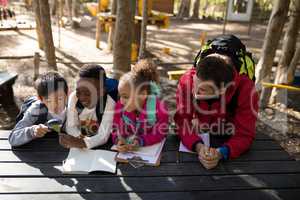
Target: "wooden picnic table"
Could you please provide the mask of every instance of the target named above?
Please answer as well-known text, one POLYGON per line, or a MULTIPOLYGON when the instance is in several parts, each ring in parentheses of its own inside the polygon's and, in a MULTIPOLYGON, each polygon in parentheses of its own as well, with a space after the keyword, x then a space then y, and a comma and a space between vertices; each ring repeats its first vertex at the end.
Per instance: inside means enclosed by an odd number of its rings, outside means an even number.
POLYGON ((13 83, 14 85, 16 78, 17 80, 18 75, 14 73, 9 73, 5 71, 0 71, 0 103, 5 104, 12 104, 16 103, 14 102, 13 83))
POLYGON ((53 134, 18 148, 12 149, 7 140, 9 131, 0 131, 0 200, 77 200, 86 199, 90 200, 107 199, 166 199, 170 200, 179 199, 218 199, 227 200, 241 199, 246 200, 250 199, 269 200, 289 199, 295 200, 300 198, 300 162, 294 160, 275 142, 266 136, 259 133, 250 151, 239 158, 228 162, 222 162, 216 169, 206 170, 200 165, 195 155, 186 153, 178 153, 179 142, 176 136, 169 135, 165 145, 160 167, 144 167, 136 169, 127 164, 118 164, 116 174, 103 173, 99 172, 87 175, 64 175, 60 172, 59 168, 69 151, 58 145, 58 138, 53 134))

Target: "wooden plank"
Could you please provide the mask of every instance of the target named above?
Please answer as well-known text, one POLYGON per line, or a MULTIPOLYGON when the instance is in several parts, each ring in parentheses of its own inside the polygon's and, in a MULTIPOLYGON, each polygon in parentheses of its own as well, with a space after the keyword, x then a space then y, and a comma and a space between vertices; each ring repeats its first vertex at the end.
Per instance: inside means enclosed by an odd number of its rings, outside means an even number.
POLYGON ((76 178, 75 180, 70 178, 2 178, 0 181, 0 193, 62 193, 60 192, 69 193, 85 193, 88 188, 90 192, 103 193, 137 192, 161 192, 208 191, 258 189, 300 189, 300 174, 261 174, 259 175, 242 175, 209 176, 198 176, 164 177, 126 177, 122 178, 118 177, 110 177, 76 178), (125 183, 128 187, 124 187, 125 183))
POLYGON ((68 151, 68 149, 66 149, 59 145, 58 139, 57 138, 55 139, 37 139, 27 144, 23 145, 19 147, 14 147, 12 148, 8 141, 9 140, 0 140, 0 150, 9 150, 22 151, 26 150, 35 151, 47 151, 51 150, 62 151, 68 151))
MULTIPOLYGON (((207 170, 202 167, 200 163, 163 163, 158 167, 151 167, 145 166, 141 168, 135 169, 128 164, 119 164, 118 166, 117 175, 122 176, 183 176, 206 175, 218 175, 245 174, 257 174, 288 173, 293 173, 300 174, 300 162, 292 161, 253 161, 251 162, 230 162, 220 163, 219 166, 212 170, 207 170)), ((61 163, 1 163, 0 168, 0 176, 11 177, 40 176, 39 177, 47 176, 54 177, 59 177, 63 176, 60 170, 61 163)), ((96 173, 88 176, 115 176, 110 174, 104 173, 96 173)), ((79 175, 82 176, 87 176, 85 175, 79 175)))
MULTIPOLYGON (((255 151, 251 150, 246 153, 242 155, 238 158, 233 160, 230 160, 230 162, 234 162, 245 161, 245 162, 252 161, 279 161, 281 160, 283 161, 292 160, 290 161, 294 160, 294 159, 290 157, 288 153, 284 151, 275 150, 275 151, 270 150, 262 151, 255 151)), ((186 153, 179 153, 179 162, 199 162, 198 158, 196 154, 186 153)), ((174 158, 172 158, 172 155, 169 155, 169 152, 167 152, 163 154, 163 158, 165 156, 167 157, 165 159, 169 161, 174 160, 174 158)))
POLYGON ((57 163, 62 161, 67 158, 68 152, 69 151, 62 151, 64 152, 58 151, 46 151, 44 152, 40 151, 36 152, 28 151, 23 152, 21 151, 0 151, 0 163, 3 162, 24 162, 29 163, 33 162, 36 163, 49 162, 47 163, 55 162, 57 163))
MULTIPOLYGON (((66 149, 59 145, 58 142, 58 138, 53 138, 44 139, 46 138, 42 138, 33 141, 25 145, 18 147, 13 148, 16 150, 31 150, 35 151, 40 150, 38 151, 53 150, 66 151, 66 149)), ((251 149, 252 150, 282 150, 282 148, 277 142, 269 140, 265 141, 256 141, 252 144, 251 149)), ((164 147, 164 151, 177 151, 179 148, 179 141, 176 139, 169 137, 165 146, 164 147)), ((10 150, 12 149, 8 141, 9 140, 0 140, 0 150, 10 150)))
POLYGON ((129 199, 134 200, 141 199, 145 200, 150 199, 162 200, 169 199, 175 200, 190 199, 207 199, 222 200, 226 199, 235 200, 240 200, 242 196, 243 200, 251 200, 255 199, 264 200, 295 200, 295 197, 300 196, 300 189, 285 189, 271 190, 266 189, 264 190, 245 190, 223 191, 205 191, 183 192, 155 192, 137 193, 133 192, 129 193, 90 193, 70 194, 60 193, 52 194, 54 193, 38 194, 4 194, 0 195, 0 200, 54 200, 91 200, 100 199, 121 200, 119 199, 125 200, 129 199))
MULTIPOLYGON (((0 130, 0 139, 6 139, 8 138, 11 131, 9 130, 0 130)), ((268 136, 266 135, 261 133, 257 133, 256 136, 256 138, 254 139, 259 140, 273 140, 268 136)), ((173 137, 177 137, 175 136, 170 136, 173 137)), ((47 135, 50 136, 52 135, 47 135)))
MULTIPOLYGON (((14 162, 39 163, 50 162, 48 163, 55 162, 60 162, 66 158, 68 154, 67 150, 62 152, 60 151, 36 151, 38 152, 32 151, 0 151, 0 162, 14 162)), ((250 151, 238 158, 230 161, 231 162, 242 161, 246 162, 253 161, 283 161, 294 160, 284 151, 250 151)), ((188 162, 199 162, 196 154, 184 153, 179 153, 176 151, 167 151, 162 154, 161 162, 164 163, 188 162)))

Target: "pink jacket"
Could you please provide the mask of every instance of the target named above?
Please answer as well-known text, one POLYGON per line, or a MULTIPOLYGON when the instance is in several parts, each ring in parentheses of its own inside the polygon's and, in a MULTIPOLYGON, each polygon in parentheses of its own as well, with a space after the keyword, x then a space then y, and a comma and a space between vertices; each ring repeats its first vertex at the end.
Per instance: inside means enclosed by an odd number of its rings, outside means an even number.
POLYGON ((163 140, 168 132, 169 118, 167 109, 165 104, 158 99, 156 101, 156 122, 154 125, 150 125, 147 121, 146 100, 144 104, 142 112, 139 115, 134 112, 129 112, 123 111, 123 107, 122 102, 118 101, 115 107, 115 111, 112 128, 112 137, 113 143, 116 143, 119 134, 123 137, 127 137, 134 134, 136 131, 136 126, 137 122, 140 122, 140 131, 136 135, 141 142, 143 146, 147 146, 155 144, 163 140), (135 124, 132 125, 126 124, 122 118, 122 112, 127 117, 135 124))

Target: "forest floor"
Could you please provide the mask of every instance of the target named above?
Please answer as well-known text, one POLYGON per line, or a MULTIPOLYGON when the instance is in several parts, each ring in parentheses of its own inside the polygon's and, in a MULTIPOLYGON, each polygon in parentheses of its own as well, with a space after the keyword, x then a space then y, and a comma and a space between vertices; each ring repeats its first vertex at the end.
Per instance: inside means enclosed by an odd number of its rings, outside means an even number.
MULTIPOLYGON (((164 95, 168 96, 168 105, 171 112, 171 118, 175 107, 175 93, 177 85, 177 81, 169 81, 167 75, 167 71, 171 70, 186 69, 190 68, 194 58, 200 47, 200 37, 201 33, 206 32, 208 40, 222 33, 223 26, 222 22, 197 20, 196 21, 172 19, 169 29, 160 29, 154 26, 148 26, 147 43, 147 48, 154 60, 158 63, 161 76, 161 81, 164 95), (164 48, 169 48, 169 53, 164 53, 164 48)), ((112 66, 112 53, 106 50, 107 33, 102 33, 101 37, 100 49, 95 48, 95 20, 85 17, 81 20, 80 29, 62 28, 60 36, 57 26, 53 25, 53 35, 56 48, 56 55, 58 59, 58 69, 67 79, 71 89, 74 89, 74 85, 78 70, 85 62, 95 62, 101 64, 109 72, 112 66)), ((288 96, 290 104, 289 108, 281 108, 280 106, 270 105, 270 108, 260 112, 259 116, 260 120, 257 124, 257 128, 262 130, 276 140, 292 155, 300 160, 300 95, 290 92, 288 96)), ((21 56, 34 55, 35 52, 43 53, 39 50, 35 30, 22 30, 20 31, 0 31, 0 56, 21 56)), ((14 86, 16 101, 19 106, 26 97, 35 95, 35 91, 33 87, 33 59, 18 59, 16 60, 0 60, 0 70, 6 70, 10 72, 16 72, 19 76, 14 86)), ((266 24, 252 24, 250 35, 248 35, 248 24, 228 23, 226 29, 226 33, 234 34, 241 38, 246 45, 253 54, 256 60, 258 60, 263 44, 266 28, 266 24)), ((12 112, 16 108, 10 108, 4 105, 0 105, 0 129, 11 129, 14 125, 14 120, 12 116, 7 114, 12 112)), ((44 72, 48 70, 45 63, 41 62, 40 73, 44 72)), ((278 50, 276 56, 277 62, 281 52, 282 51, 278 50)))

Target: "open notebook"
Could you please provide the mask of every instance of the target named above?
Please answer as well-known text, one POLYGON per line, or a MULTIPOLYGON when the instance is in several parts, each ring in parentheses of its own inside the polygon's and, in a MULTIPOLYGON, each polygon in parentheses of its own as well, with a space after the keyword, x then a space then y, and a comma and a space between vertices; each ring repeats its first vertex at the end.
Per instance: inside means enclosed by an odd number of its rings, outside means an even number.
MULTIPOLYGON (((116 160, 120 162, 127 162, 131 160, 132 159, 137 158, 142 162, 147 165, 155 166, 159 166, 160 164, 161 153, 166 139, 165 139, 161 141, 162 142, 150 146, 142 147, 139 148, 138 151, 125 153, 118 153, 116 157, 116 160)), ((110 149, 113 150, 117 150, 116 145, 115 145, 110 149)))
MULTIPOLYGON (((205 146, 209 147, 210 145, 210 143, 209 134, 205 133, 203 134, 199 134, 199 135, 202 139, 203 142, 205 146)), ((197 153, 195 152, 190 150, 185 146, 184 145, 181 141, 179 147, 179 152, 193 153, 197 153)))
POLYGON ((116 171, 116 163, 115 158, 117 153, 115 152, 103 150, 86 150, 75 148, 71 148, 69 154, 67 158, 63 163, 63 173, 70 174, 88 174, 89 172, 100 171, 115 173, 116 171))

